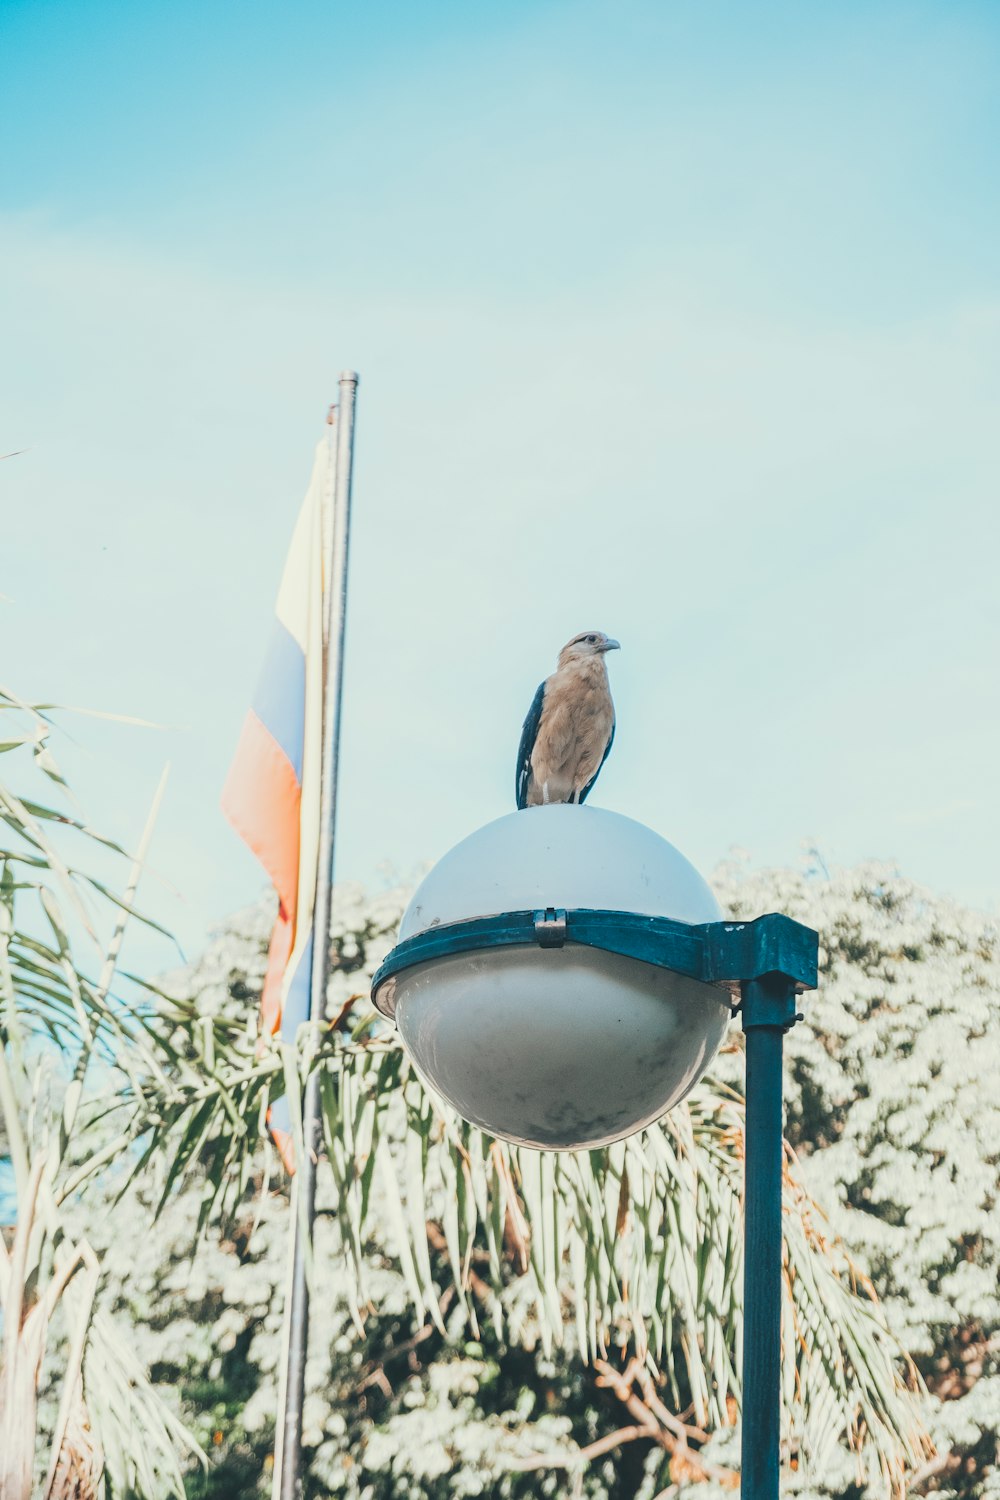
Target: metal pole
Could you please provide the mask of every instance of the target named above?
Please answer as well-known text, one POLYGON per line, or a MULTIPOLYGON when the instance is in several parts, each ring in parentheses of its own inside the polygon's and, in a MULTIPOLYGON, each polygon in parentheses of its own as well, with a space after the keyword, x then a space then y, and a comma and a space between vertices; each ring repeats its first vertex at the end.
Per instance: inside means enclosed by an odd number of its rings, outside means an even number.
POLYGON ((796 983, 782 974, 771 974, 742 984, 742 1018, 746 1039, 745 1190, 741 1500, 778 1500, 779 1486, 781 1265, 782 1244, 781 1195, 783 1157, 782 1110, 782 1060, 784 1031, 795 1021, 796 983))
MULTIPOLYGON (((316 1024, 324 1019, 330 957, 329 938, 337 800, 352 477, 355 398, 359 377, 355 372, 344 372, 339 378, 340 396, 336 428, 336 449, 331 566, 328 578, 319 851, 315 911, 309 1019, 316 1024)), ((307 1081, 303 1104, 304 1161, 297 1164, 297 1191, 303 1195, 304 1211, 295 1214, 284 1407, 276 1500, 297 1500, 302 1493, 301 1444, 309 1322, 309 1291, 306 1267, 306 1235, 311 1235, 315 1211, 316 1169, 320 1140, 319 1074, 314 1070, 307 1081)))

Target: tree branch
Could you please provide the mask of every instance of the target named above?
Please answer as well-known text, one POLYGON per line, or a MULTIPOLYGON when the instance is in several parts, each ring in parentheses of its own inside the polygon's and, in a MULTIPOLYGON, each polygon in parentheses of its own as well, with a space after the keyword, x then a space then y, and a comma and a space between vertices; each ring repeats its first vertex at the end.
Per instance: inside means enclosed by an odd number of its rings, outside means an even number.
POLYGON ((661 1403, 650 1380, 649 1385, 657 1411, 635 1394, 632 1382, 646 1373, 638 1359, 632 1358, 624 1373, 616 1370, 606 1360, 594 1360, 598 1386, 612 1389, 632 1416, 647 1429, 652 1429, 649 1435, 680 1464, 688 1466, 698 1480, 714 1480, 729 1489, 739 1488, 740 1478, 738 1473, 710 1463, 701 1458, 697 1450, 690 1447, 687 1440, 689 1433, 702 1439, 706 1436, 700 1429, 688 1428, 661 1403), (658 1419, 662 1413, 670 1420, 666 1423, 658 1419))
POLYGON ((655 1424, 623 1427, 570 1454, 538 1454, 519 1460, 512 1460, 509 1467, 519 1472, 524 1472, 546 1468, 560 1468, 571 1469, 588 1463, 607 1452, 626 1443, 645 1438, 656 1442, 657 1430, 655 1424))

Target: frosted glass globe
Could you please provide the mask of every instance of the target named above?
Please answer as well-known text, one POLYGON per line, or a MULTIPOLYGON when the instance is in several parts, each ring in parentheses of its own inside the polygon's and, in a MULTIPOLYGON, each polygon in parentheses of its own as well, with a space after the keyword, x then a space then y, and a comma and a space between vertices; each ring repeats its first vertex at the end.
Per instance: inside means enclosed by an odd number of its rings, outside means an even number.
MULTIPOLYGON (((376 1003, 395 1020, 404 1045, 421 1077, 465 1118, 503 1139, 538 1148, 583 1149, 610 1144, 652 1123, 689 1091, 717 1051, 731 1014, 726 992, 648 963, 568 942, 562 949, 527 946, 489 948, 429 960, 401 971, 380 985, 376 1003)), ((400 941, 440 925, 517 910, 595 908, 668 917, 691 924, 720 920, 719 905, 699 873, 674 847, 641 823, 602 809, 557 804, 515 812, 478 830, 443 857, 420 884, 402 918, 400 941)))

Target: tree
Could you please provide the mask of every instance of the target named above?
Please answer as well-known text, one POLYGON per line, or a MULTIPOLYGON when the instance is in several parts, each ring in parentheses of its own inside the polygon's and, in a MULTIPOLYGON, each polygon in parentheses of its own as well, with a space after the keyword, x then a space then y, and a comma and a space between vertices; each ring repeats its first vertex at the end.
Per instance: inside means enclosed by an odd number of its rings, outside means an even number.
POLYGON ((890 1325, 910 1351, 931 1392, 930 1421, 938 1453, 921 1468, 921 1485, 941 1485, 966 1496, 1000 1491, 997 1454, 1000 1431, 1000 1110, 996 1061, 1000 1047, 1000 935, 997 920, 931 894, 883 863, 830 872, 813 864, 799 870, 756 872, 734 864, 719 872, 719 896, 737 917, 775 906, 819 929, 824 945, 822 983, 809 1004, 809 1026, 795 1028, 788 1039, 788 1135, 803 1159, 806 1179, 877 1289, 890 1325))

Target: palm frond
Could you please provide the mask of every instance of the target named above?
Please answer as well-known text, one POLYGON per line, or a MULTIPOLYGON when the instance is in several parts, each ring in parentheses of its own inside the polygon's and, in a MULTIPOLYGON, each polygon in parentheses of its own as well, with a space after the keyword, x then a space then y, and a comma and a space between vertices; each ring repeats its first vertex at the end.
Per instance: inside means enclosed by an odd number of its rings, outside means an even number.
MULTIPOLYGON (((0 1487, 15 1500, 30 1494, 36 1435, 38 1384, 54 1321, 66 1345, 44 1496, 71 1492, 95 1498, 109 1478, 116 1493, 149 1497, 184 1496, 179 1454, 193 1445, 96 1301, 101 1266, 85 1238, 74 1239, 70 1213, 73 1195, 92 1172, 109 1159, 105 1105, 88 1100, 85 1085, 96 1064, 105 1076, 114 1062, 134 1095, 146 1079, 166 1076, 144 1021, 110 992, 162 788, 162 782, 122 896, 68 861, 49 834, 61 824, 88 840, 119 850, 80 820, 0 787, 0 817, 15 836, 0 857, 0 1118, 17 1185, 17 1226, 10 1254, 0 1240, 0 1297, 6 1329, 2 1364, 4 1445, 9 1454, 0 1487), (102 896, 116 917, 108 943, 100 943, 83 890, 102 896), (95 944, 101 960, 96 980, 77 964, 72 933, 81 928, 95 944)), ((33 732, 10 736, 33 750, 35 770, 66 790, 48 744, 49 724, 34 708, 0 693, 2 704, 30 718, 33 732)), ((127 1130, 113 1145, 129 1145, 127 1130)))

